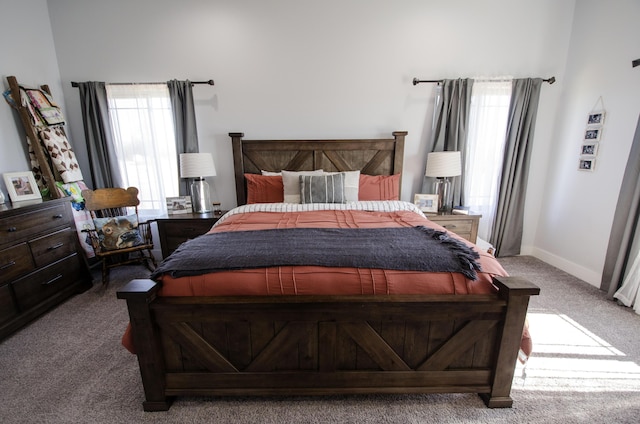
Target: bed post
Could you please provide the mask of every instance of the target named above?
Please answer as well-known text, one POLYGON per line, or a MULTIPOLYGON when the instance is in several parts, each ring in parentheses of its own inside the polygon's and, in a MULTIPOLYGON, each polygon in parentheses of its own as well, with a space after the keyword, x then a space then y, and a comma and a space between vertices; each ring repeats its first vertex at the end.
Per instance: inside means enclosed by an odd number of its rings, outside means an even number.
POLYGON ((152 320, 150 304, 155 298, 160 286, 151 280, 145 279, 131 280, 125 287, 117 291, 117 299, 126 299, 129 313, 132 333, 142 379, 145 395, 143 406, 144 411, 167 411, 173 400, 165 395, 165 377, 164 360, 157 330, 152 320))
POLYGON ((405 136, 409 133, 406 131, 395 131, 392 133, 395 139, 395 144, 393 166, 393 172, 390 174, 400 174, 399 187, 402 188, 402 177, 404 152, 405 136))
POLYGON ((499 296, 507 301, 504 323, 497 342, 499 351, 495 364, 490 393, 480 393, 481 398, 489 408, 507 408, 512 406, 513 401, 510 394, 522 334, 524 327, 528 304, 530 296, 539 294, 540 289, 526 279, 518 277, 494 277, 494 283, 499 289, 499 296))
POLYGON ((232 140, 232 147, 234 163, 236 190, 237 204, 238 206, 246 204, 246 190, 243 172, 244 168, 244 156, 242 146, 242 138, 244 137, 244 133, 238 132, 236 133, 228 133, 232 140))

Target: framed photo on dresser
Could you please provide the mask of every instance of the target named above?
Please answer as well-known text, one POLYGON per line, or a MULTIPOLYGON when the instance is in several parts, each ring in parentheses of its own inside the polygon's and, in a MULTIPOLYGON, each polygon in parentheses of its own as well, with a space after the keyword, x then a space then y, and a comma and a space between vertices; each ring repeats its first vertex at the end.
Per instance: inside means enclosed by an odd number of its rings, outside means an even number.
POLYGON ((24 172, 20 172, 4 173, 3 176, 9 196, 12 202, 41 199, 41 195, 32 171, 26 171, 24 172))

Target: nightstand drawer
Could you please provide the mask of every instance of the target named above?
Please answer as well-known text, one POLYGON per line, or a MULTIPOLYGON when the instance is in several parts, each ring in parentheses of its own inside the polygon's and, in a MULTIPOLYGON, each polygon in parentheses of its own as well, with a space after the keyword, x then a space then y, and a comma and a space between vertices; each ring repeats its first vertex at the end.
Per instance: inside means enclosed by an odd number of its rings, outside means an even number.
POLYGON ((182 240, 194 238, 207 232, 211 229, 213 223, 205 220, 201 221, 195 220, 191 220, 187 221, 169 222, 164 223, 164 234, 169 238, 181 238, 182 240))
POLYGON ((74 255, 53 264, 12 283, 17 302, 21 310, 26 310, 36 305, 42 301, 54 296, 59 292, 78 281, 81 275, 81 264, 77 255, 74 255))
POLYGON ((157 223, 163 258, 165 258, 186 241, 207 233, 217 221, 221 217, 210 214, 201 215, 195 214, 187 214, 182 216, 172 216, 155 220, 157 223))
POLYGON ((26 243, 22 243, 0 251, 0 283, 8 282, 35 269, 34 265, 29 247, 26 243))
POLYGON ((442 214, 436 215, 427 215, 428 219, 450 231, 471 242, 476 244, 479 222, 481 215, 471 214, 473 215, 442 214))
POLYGON ((463 234, 470 234, 472 229, 472 222, 468 220, 463 221, 459 220, 437 220, 436 222, 440 225, 448 230, 460 235, 463 234))

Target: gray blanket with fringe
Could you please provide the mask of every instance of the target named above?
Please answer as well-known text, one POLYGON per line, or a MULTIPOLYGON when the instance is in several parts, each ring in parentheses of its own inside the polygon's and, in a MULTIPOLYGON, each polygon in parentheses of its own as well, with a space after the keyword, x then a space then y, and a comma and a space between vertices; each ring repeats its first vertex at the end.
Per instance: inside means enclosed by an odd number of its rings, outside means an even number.
POLYGON ((203 235, 184 243, 158 266, 151 277, 155 279, 166 272, 174 277, 193 276, 217 271, 282 266, 310 266, 343 267, 435 272, 460 272, 473 281, 477 278, 476 271, 481 271, 478 261, 480 255, 467 245, 444 232, 421 226, 415 227, 360 229, 338 229, 302 228, 223 232, 203 235))

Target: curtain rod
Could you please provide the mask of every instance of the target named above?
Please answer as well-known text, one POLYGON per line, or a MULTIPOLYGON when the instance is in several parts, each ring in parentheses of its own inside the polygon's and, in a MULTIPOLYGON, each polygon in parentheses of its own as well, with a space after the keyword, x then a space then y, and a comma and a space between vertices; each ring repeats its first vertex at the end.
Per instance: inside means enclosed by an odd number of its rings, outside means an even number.
MULTIPOLYGON (((443 79, 439 80, 421 80, 417 78, 414 78, 412 82, 414 86, 420 83, 435 83, 440 84, 444 82, 444 80, 443 79)), ((553 76, 547 79, 543 79, 543 82, 548 82, 549 84, 553 84, 556 80, 553 76)))
MULTIPOLYGON (((128 85, 149 84, 161 84, 161 82, 139 82, 135 83, 108 83, 106 84, 113 85, 128 85)), ((215 82, 211 79, 207 81, 191 81, 192 86, 193 85, 198 84, 205 84, 213 86, 215 82)), ((76 82, 71 82, 72 87, 78 87, 78 83, 76 82)))

